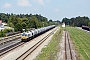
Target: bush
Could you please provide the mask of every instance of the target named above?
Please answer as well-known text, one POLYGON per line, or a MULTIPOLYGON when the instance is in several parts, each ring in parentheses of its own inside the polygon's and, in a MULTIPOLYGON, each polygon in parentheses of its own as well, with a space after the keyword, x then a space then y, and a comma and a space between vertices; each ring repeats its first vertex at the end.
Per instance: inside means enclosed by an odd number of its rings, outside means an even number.
POLYGON ((6 33, 13 32, 13 30, 9 28, 7 29, 1 30, 0 33, 0 37, 2 37, 6 36, 6 33))
POLYGON ((0 33, 0 37, 4 37, 5 35, 5 34, 1 29, 0 33))

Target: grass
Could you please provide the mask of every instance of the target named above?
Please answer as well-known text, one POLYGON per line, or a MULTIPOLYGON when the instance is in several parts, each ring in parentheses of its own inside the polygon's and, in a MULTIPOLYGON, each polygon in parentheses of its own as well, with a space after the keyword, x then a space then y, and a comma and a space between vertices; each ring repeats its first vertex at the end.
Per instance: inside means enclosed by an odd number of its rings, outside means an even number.
POLYGON ((69 31, 71 39, 73 40, 74 44, 79 55, 80 60, 90 60, 90 34, 87 33, 77 28, 73 27, 67 27, 66 29, 69 31))
POLYGON ((58 49, 58 45, 60 41, 61 35, 61 30, 59 29, 53 36, 47 47, 42 49, 42 53, 40 55, 39 53, 39 57, 38 55, 35 60, 55 60, 57 55, 58 49))

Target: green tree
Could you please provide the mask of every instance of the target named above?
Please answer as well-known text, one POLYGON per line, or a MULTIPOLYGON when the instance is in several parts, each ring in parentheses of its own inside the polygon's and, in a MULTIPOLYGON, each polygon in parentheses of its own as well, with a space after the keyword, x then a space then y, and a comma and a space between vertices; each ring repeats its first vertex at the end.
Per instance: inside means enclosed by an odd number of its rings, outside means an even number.
POLYGON ((90 26, 90 22, 88 22, 88 26, 90 26))
POLYGON ((22 18, 17 18, 18 23, 21 24, 22 22, 22 18))
POLYGON ((22 18, 22 22, 25 22, 27 25, 28 23, 29 22, 27 18, 23 17, 25 18, 22 18))
POLYGON ((27 29, 27 24, 24 22, 22 22, 21 25, 23 29, 27 29))
POLYGON ((32 16, 29 22, 31 24, 29 26, 32 28, 38 28, 39 27, 39 23, 37 18, 34 16, 32 16))
POLYGON ((34 28, 38 28, 50 25, 55 24, 55 21, 48 21, 48 19, 40 14, 33 14, 35 15, 29 14, 15 14, 11 13, 11 14, 6 13, 8 14, 2 13, 0 13, 0 20, 2 20, 4 22, 8 23, 8 26, 12 27, 16 30, 14 31, 19 31, 23 29, 24 28, 25 29, 34 28), (20 30, 19 28, 20 26, 20 30))
POLYGON ((13 23, 11 22, 9 22, 8 25, 9 26, 14 28, 15 27, 13 23))
POLYGON ((85 17, 81 17, 79 16, 75 18, 69 18, 71 19, 65 18, 63 18, 62 22, 65 22, 66 25, 74 26, 78 26, 81 27, 83 25, 88 25, 89 19, 90 18, 83 16, 85 17))
POLYGON ((22 33, 22 25, 18 23, 17 25, 16 23, 15 30, 16 31, 21 31, 22 33))

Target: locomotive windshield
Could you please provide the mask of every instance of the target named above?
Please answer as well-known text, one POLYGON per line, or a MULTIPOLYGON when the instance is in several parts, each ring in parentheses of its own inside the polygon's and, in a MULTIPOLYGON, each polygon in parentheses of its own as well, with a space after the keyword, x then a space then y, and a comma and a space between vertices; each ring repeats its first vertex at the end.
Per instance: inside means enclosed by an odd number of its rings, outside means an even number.
POLYGON ((22 35, 23 36, 27 36, 24 32, 22 35))

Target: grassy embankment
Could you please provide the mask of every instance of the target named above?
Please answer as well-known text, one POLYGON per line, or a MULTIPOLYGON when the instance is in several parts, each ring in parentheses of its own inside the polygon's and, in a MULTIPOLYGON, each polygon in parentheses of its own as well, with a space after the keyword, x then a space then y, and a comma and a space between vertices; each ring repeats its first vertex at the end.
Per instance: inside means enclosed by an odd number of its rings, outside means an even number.
POLYGON ((69 31, 71 39, 73 40, 75 46, 79 56, 80 60, 90 60, 90 34, 87 33, 77 28, 71 27, 67 27, 68 32, 69 31))
POLYGON ((55 60, 57 55, 58 49, 59 48, 58 45, 59 44, 62 33, 61 29, 59 29, 53 36, 47 47, 42 49, 42 51, 40 55, 36 57, 36 59, 34 60, 55 60))

